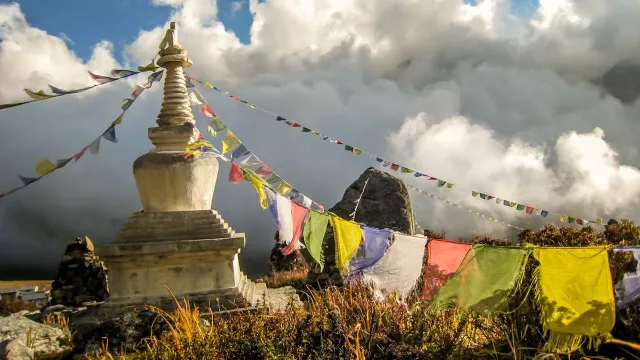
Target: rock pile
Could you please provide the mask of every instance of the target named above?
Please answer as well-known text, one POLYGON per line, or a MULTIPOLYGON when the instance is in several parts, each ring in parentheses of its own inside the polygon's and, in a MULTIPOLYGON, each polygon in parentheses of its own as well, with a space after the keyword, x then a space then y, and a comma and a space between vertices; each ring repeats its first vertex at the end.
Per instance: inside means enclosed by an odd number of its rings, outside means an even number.
POLYGON ((100 302, 106 300, 109 295, 107 279, 107 270, 104 264, 94 253, 94 245, 88 237, 83 238, 76 238, 74 242, 70 243, 67 247, 61 261, 56 278, 52 285, 52 304, 59 304, 69 306, 80 306, 83 304, 93 302, 100 302))
MULTIPOLYGON (((357 222, 381 229, 387 228, 407 234, 414 234, 415 228, 414 216, 408 191, 403 181, 391 175, 369 166, 358 179, 347 188, 341 200, 332 208, 327 210, 345 219, 352 219, 357 222)), ((332 284, 341 285, 343 278, 335 264, 335 245, 333 229, 329 223, 323 242, 323 250, 325 258, 325 266, 322 272, 313 264, 307 276, 307 281, 310 285, 321 284, 332 284)))
POLYGON ((280 233, 276 232, 274 238, 275 243, 270 255, 270 272, 288 271, 300 269, 304 268, 306 266, 306 262, 303 255, 300 250, 296 250, 292 253, 288 255, 283 255, 281 250, 288 245, 279 243, 279 234, 280 233))

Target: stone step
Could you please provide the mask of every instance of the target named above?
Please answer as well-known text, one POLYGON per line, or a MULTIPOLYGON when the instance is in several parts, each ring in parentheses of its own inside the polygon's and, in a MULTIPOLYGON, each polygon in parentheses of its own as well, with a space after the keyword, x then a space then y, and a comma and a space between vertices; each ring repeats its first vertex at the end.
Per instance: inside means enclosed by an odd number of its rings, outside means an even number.
POLYGON ((229 226, 223 219, 208 218, 206 219, 201 219, 189 221, 179 221, 178 219, 158 220, 148 220, 143 221, 139 219, 129 219, 125 226, 136 227, 145 227, 149 226, 153 227, 176 228, 176 227, 183 228, 188 228, 196 226, 210 227, 214 227, 216 226, 220 227, 229 226))
POLYGON ((154 238, 160 236, 164 237, 183 236, 182 239, 191 237, 200 238, 212 238, 232 236, 236 232, 230 227, 209 228, 205 227, 183 228, 157 228, 152 226, 142 227, 132 227, 126 226, 118 232, 117 236, 126 238, 135 237, 152 237, 154 238))
POLYGON ((190 240, 211 239, 213 240, 230 238, 236 235, 235 231, 228 232, 209 232, 197 234, 190 233, 170 234, 150 234, 122 235, 118 234, 115 241, 118 242, 128 241, 135 242, 140 242, 169 241, 190 240))
POLYGON ((118 234, 127 237, 132 236, 151 235, 149 236, 160 235, 164 235, 191 234, 189 235, 198 234, 206 235, 211 234, 230 234, 233 230, 229 227, 208 228, 206 227, 182 228, 158 228, 149 226, 147 227, 125 227, 118 232, 118 234))
POLYGON ((254 283, 254 293, 253 297, 249 300, 255 308, 256 307, 264 307, 266 299, 265 298, 267 294, 267 287, 265 283, 254 283))
POLYGON ((191 219, 198 219, 211 218, 222 219, 222 216, 215 210, 208 211, 204 210, 202 211, 189 211, 167 212, 138 212, 133 214, 129 219, 154 220, 159 220, 180 219, 184 221, 191 219))

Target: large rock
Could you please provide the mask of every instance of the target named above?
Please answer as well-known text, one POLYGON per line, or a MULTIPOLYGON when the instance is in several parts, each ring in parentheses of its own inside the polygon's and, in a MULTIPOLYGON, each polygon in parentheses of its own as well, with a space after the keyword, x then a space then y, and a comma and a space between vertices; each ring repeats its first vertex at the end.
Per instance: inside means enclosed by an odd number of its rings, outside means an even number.
POLYGON ((57 327, 36 322, 27 318, 21 313, 16 313, 6 317, 0 317, 0 340, 2 351, 7 358, 11 352, 13 357, 19 354, 28 360, 29 351, 24 349, 24 345, 32 350, 36 358, 62 358, 63 355, 71 352, 71 334, 67 331, 57 327))
POLYGON ((104 264, 94 253, 94 245, 88 237, 83 238, 77 238, 67 246, 61 262, 59 266, 58 273, 55 280, 52 284, 52 304, 56 305, 77 306, 90 302, 100 302, 106 300, 109 294, 107 279, 107 270, 104 264))
MULTIPOLYGON (((410 199, 408 191, 403 181, 370 166, 358 179, 347 188, 342 198, 335 206, 328 210, 345 219, 352 219, 357 222, 366 224, 376 228, 387 228, 408 234, 413 234, 415 230, 415 222, 410 199)), ((325 265, 322 273, 316 265, 312 265, 306 280, 311 284, 323 284, 327 283, 341 285, 344 274, 340 274, 335 264, 335 245, 333 229, 329 223, 323 242, 323 250, 325 258, 325 265)))

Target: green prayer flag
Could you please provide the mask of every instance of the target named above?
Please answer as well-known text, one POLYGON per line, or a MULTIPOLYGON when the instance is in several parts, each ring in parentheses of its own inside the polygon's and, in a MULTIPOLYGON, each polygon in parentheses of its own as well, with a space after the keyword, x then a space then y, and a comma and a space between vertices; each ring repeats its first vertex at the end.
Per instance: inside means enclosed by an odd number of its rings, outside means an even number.
POLYGON ((531 250, 522 248, 489 246, 482 244, 475 244, 467 254, 456 272, 444 286, 440 288, 433 301, 433 305, 442 307, 453 304, 480 312, 490 312, 503 311, 509 296, 518 284, 523 273, 523 269, 531 250))
POLYGON ((140 72, 153 71, 158 68, 154 63, 153 60, 152 62, 146 65, 142 66, 138 66, 137 70, 140 72))
POLYGON ((322 249, 322 245, 329 219, 328 215, 316 212, 317 211, 309 211, 304 227, 303 234, 303 242, 310 255, 319 265, 321 272, 324 267, 324 257, 322 249))
POLYGON ((525 205, 519 204, 517 204, 516 209, 517 210, 521 211, 525 209, 525 205))
POLYGON ((442 180, 438 180, 437 185, 439 187, 441 187, 445 185, 446 183, 446 181, 442 180))
POLYGON ((572 223, 571 224, 575 223, 576 219, 573 217, 568 217, 568 223, 572 223))

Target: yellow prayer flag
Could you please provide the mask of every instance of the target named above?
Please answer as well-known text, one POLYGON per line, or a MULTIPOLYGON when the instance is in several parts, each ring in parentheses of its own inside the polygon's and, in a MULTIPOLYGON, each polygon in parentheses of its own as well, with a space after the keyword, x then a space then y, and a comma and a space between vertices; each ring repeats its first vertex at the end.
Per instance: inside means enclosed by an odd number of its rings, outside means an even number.
POLYGON ((602 225, 603 223, 603 219, 598 217, 596 221, 596 223, 602 225))
POLYGON ((35 170, 38 175, 43 176, 51 172, 57 168, 55 164, 53 164, 50 160, 46 159, 42 159, 36 166, 35 170))
POLYGON ((34 100, 42 100, 50 98, 55 97, 55 95, 51 95, 45 94, 43 90, 37 91, 39 92, 34 92, 28 89, 24 89, 25 92, 34 100))
POLYGON ((354 154, 359 155, 363 152, 362 151, 356 148, 355 147, 352 151, 354 154))
POLYGON ((292 188, 292 186, 283 179, 282 179, 276 188, 276 193, 277 191, 280 195, 285 196, 291 192, 292 188))
POLYGON ((231 130, 228 130, 224 138, 223 139, 222 150, 222 154, 224 154, 241 144, 241 141, 233 134, 231 130))
POLYGON ((205 86, 209 88, 213 88, 213 85, 209 82, 208 81, 204 83, 205 86))
POLYGON ((568 221, 568 217, 563 215, 564 216, 560 216, 560 220, 562 223, 566 223, 568 221))
POLYGON ((446 184, 447 188, 453 188, 454 186, 454 184, 450 183, 448 183, 446 184))
POLYGON ((340 270, 347 270, 349 261, 356 253, 360 245, 362 237, 362 233, 360 225, 356 222, 343 219, 333 214, 330 214, 331 223, 334 230, 334 236, 336 247, 336 264, 340 270))
POLYGON ((119 115, 112 123, 112 125, 118 125, 122 123, 123 113, 119 115))
POLYGON ((609 262, 606 245, 599 247, 565 248, 534 248, 533 255, 540 264, 538 270, 537 293, 541 309, 541 317, 544 333, 548 333, 545 349, 555 352, 568 353, 578 350, 584 343, 593 348, 607 338, 615 323, 615 302, 609 262))
POLYGON ((259 197, 259 201, 260 205, 263 209, 268 209, 268 202, 267 198, 266 193, 263 186, 266 183, 262 179, 250 170, 243 169, 243 172, 245 179, 250 181, 254 187, 259 197))

